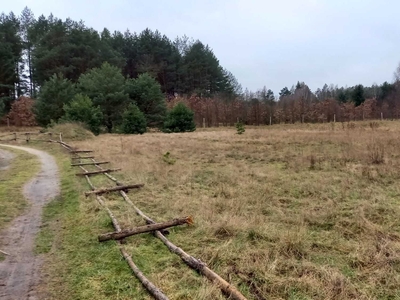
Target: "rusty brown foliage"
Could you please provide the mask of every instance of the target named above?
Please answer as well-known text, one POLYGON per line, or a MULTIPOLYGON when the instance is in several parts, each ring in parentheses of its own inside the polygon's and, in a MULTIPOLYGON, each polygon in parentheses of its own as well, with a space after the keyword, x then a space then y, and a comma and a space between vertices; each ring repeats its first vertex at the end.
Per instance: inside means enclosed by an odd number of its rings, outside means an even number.
POLYGON ((28 97, 22 96, 12 104, 11 109, 7 116, 6 115, 5 120, 9 119, 10 125, 15 126, 37 126, 36 119, 35 121, 35 116, 32 109, 33 108, 34 100, 28 97))

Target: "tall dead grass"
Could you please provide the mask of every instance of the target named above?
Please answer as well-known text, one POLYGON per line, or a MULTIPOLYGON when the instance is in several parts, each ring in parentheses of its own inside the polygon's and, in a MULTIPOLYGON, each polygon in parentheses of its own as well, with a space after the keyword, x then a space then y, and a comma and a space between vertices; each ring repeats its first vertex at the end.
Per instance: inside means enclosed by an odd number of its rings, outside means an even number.
MULTIPOLYGON (((395 299, 400 297, 400 204, 399 168, 400 164, 400 124, 395 122, 381 122, 372 126, 366 121, 347 126, 324 124, 279 125, 266 128, 246 128, 246 133, 240 136, 231 128, 170 135, 157 133, 140 136, 102 135, 88 141, 74 143, 81 148, 96 150, 99 159, 112 161, 114 167, 123 167, 122 181, 146 184, 144 189, 131 194, 131 198, 144 211, 159 222, 180 216, 193 215, 196 223, 193 227, 171 229, 170 240, 202 260, 238 287, 251 299, 395 299)), ((217 290, 206 281, 184 267, 180 261, 174 258, 148 235, 128 239, 128 244, 136 257, 151 253, 144 262, 153 280, 173 299, 223 299, 217 290)), ((141 222, 130 209, 114 199, 108 203, 125 227, 141 222)), ((95 186, 107 185, 103 179, 96 177, 95 186)))

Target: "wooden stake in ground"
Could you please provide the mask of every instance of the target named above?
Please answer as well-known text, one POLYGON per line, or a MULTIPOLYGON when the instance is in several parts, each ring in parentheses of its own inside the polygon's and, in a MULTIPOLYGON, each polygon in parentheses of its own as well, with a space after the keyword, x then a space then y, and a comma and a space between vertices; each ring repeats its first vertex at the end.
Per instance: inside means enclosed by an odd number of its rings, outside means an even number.
POLYGON ((135 185, 117 186, 118 187, 109 188, 105 188, 97 190, 89 191, 90 192, 85 192, 85 195, 86 197, 92 194, 99 195, 115 191, 125 191, 131 189, 135 189, 140 188, 144 186, 144 184, 135 184, 135 185))
POLYGON ((100 235, 98 237, 99 242, 107 241, 112 239, 114 240, 118 240, 134 235, 142 233, 155 231, 175 226, 186 224, 193 224, 193 220, 191 216, 183 218, 175 219, 170 221, 142 226, 131 229, 118 232, 113 232, 100 235))

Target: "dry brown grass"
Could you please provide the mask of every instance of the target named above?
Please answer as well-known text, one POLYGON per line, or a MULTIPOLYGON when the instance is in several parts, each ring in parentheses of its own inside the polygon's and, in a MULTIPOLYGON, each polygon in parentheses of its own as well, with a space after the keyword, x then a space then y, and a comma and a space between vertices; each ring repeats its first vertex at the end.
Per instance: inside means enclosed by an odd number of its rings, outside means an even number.
MULTIPOLYGON (((280 125, 267 128, 246 128, 245 134, 238 136, 234 128, 207 129, 192 133, 178 134, 153 133, 140 136, 102 135, 88 141, 73 143, 81 148, 95 149, 99 160, 113 161, 113 167, 122 167, 124 182, 147 184, 142 190, 130 193, 132 200, 148 215, 159 221, 166 220, 180 216, 193 215, 196 223, 193 227, 172 229, 170 239, 176 244, 207 263, 211 267, 242 290, 251 299, 400 299, 400 199, 400 124, 396 122, 358 123, 303 125, 280 125)), ((172 299, 223 299, 218 290, 186 267, 149 235, 128 238, 128 248, 152 280, 172 299)), ((125 227, 143 223, 129 207, 115 197, 107 203, 125 227)), ((108 184, 100 177, 96 177, 95 184, 100 187, 108 184)))

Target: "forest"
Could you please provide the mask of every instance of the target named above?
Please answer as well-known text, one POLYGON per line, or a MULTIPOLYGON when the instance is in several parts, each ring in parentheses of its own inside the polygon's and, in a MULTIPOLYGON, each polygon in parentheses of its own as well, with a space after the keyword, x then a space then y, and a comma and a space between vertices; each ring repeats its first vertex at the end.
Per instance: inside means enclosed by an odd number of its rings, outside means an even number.
POLYGON ((299 81, 290 88, 285 87, 277 94, 265 86, 257 91, 244 90, 233 74, 222 66, 210 46, 186 36, 171 39, 158 31, 147 29, 139 33, 127 30, 111 32, 106 28, 99 32, 89 27, 82 21, 62 20, 52 15, 35 17, 32 11, 26 7, 19 16, 12 12, 0 15, 0 117, 8 114, 13 103, 21 96, 29 96, 35 99, 34 111, 38 123, 43 126, 65 119, 67 115, 78 120, 90 118, 89 123, 103 125, 110 133, 120 126, 129 108, 137 113, 143 113, 148 126, 158 127, 167 116, 168 108, 172 108, 177 102, 182 102, 193 111, 197 126, 211 126, 232 125, 239 120, 247 124, 256 125, 281 123, 347 121, 378 118, 392 119, 400 117, 400 94, 399 77, 392 83, 385 82, 380 85, 343 87, 327 84, 313 92, 304 82, 299 81))

